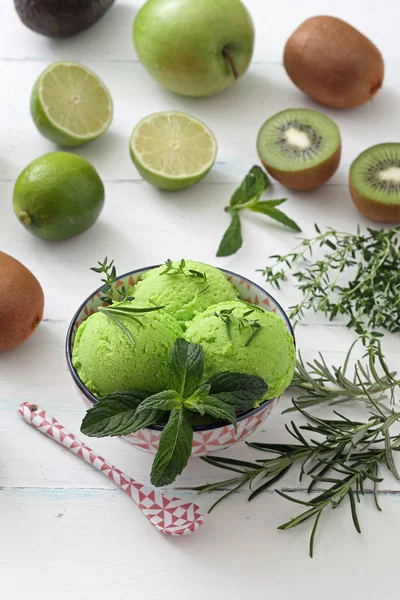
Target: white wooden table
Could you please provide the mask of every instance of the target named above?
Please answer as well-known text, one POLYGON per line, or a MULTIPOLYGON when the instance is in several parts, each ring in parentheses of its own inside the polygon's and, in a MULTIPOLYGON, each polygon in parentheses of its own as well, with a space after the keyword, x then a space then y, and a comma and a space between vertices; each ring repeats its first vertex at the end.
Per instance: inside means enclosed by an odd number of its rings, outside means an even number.
MULTIPOLYGON (((15 411, 22 401, 37 401, 73 431, 78 432, 84 408, 76 394, 64 359, 64 341, 69 320, 80 303, 99 283, 89 267, 106 255, 114 257, 120 273, 173 258, 189 257, 222 266, 245 275, 262 284, 261 269, 270 254, 293 247, 294 235, 256 215, 244 216, 244 249, 229 259, 215 259, 216 248, 228 221, 223 209, 234 188, 257 159, 254 142, 259 128, 267 117, 289 106, 317 107, 291 84, 281 64, 284 41, 304 18, 317 14, 334 14, 349 21, 375 41, 386 59, 386 80, 375 101, 353 111, 324 111, 338 122, 343 136, 343 157, 340 170, 326 186, 313 193, 299 194, 274 185, 273 197, 288 196, 287 211, 310 234, 314 222, 347 230, 369 225, 353 208, 347 185, 348 166, 358 153, 374 143, 400 140, 400 49, 398 29, 400 4, 394 0, 379 3, 368 0, 280 0, 276 3, 259 0, 246 0, 257 27, 257 45, 250 73, 227 93, 200 101, 172 96, 148 76, 135 57, 130 29, 141 0, 121 0, 97 26, 73 39, 52 41, 33 34, 18 21, 11 0, 0 4, 0 248, 25 263, 41 281, 46 297, 45 320, 27 344, 0 356, 0 598, 6 600, 66 599, 93 600, 128 597, 162 600, 251 600, 261 598, 310 600, 348 598, 391 600, 398 598, 398 543, 400 528, 400 487, 389 475, 379 493, 383 514, 377 513, 370 496, 359 508, 363 535, 355 533, 347 506, 329 513, 322 522, 313 561, 307 555, 309 524, 284 534, 275 528, 299 511, 270 490, 249 505, 245 491, 235 495, 207 518, 205 526, 195 534, 181 539, 168 539, 152 528, 129 499, 114 485, 79 459, 24 424, 15 411), (106 205, 100 221, 88 232, 67 242, 51 244, 35 239, 22 228, 12 212, 12 190, 17 175, 33 159, 56 148, 37 133, 29 114, 29 96, 36 77, 50 63, 57 60, 80 60, 103 77, 115 100, 115 118, 110 131, 102 139, 77 151, 95 164, 106 184, 106 205), (129 158, 128 141, 132 128, 142 116, 166 108, 186 111, 203 119, 215 133, 219 144, 218 164, 201 184, 175 195, 161 193, 141 180, 129 158)), ((298 344, 306 359, 323 350, 328 361, 340 363, 353 335, 340 325, 328 324, 321 315, 305 321, 297 330, 298 344)), ((152 458, 114 440, 91 440, 93 446, 116 465, 146 482, 152 458)), ((173 486, 179 496, 196 500, 194 485, 225 478, 226 474, 196 459, 173 486)), ((291 402, 289 392, 264 426, 252 436, 256 440, 286 440, 281 408, 291 402)), ((383 345, 391 366, 399 368, 400 351, 398 338, 388 335, 383 345)), ((282 488, 306 496, 294 473, 282 481, 282 488)), ((241 443, 229 452, 233 457, 258 456, 241 443)), ((218 495, 200 497, 199 502, 205 511, 218 495)), ((285 306, 291 305, 290 291, 278 295, 285 306)))

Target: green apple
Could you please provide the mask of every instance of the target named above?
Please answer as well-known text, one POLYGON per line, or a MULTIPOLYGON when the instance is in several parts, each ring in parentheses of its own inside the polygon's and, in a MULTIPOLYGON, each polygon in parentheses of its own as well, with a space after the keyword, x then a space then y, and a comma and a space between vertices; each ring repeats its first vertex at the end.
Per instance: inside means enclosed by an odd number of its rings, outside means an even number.
POLYGON ((254 44, 254 29, 251 17, 241 0, 148 0, 139 11, 134 23, 134 43, 139 59, 151 75, 169 90, 187 96, 208 96, 220 92, 228 87, 245 73, 251 61, 254 44))

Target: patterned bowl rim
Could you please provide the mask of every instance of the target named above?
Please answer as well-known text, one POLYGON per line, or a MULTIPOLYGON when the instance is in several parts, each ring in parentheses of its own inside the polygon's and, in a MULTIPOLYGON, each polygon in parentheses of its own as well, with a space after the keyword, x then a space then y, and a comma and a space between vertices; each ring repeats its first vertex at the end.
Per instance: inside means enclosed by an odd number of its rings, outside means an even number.
MULTIPOLYGON (((103 286, 100 286, 84 300, 75 313, 68 328, 65 346, 67 365, 71 375, 75 383, 80 390, 92 404, 96 404, 98 400, 85 386, 79 377, 72 363, 72 338, 74 331, 76 321, 79 315, 87 303, 95 296, 100 293, 103 286)), ((275 298, 260 286, 244 276, 223 268, 217 267, 221 271, 229 276, 233 276, 250 284, 268 297, 280 310, 286 324, 293 338, 295 345, 296 342, 293 328, 285 311, 275 298)), ((276 397, 265 401, 257 407, 249 410, 237 416, 238 422, 255 415, 264 410, 267 406, 276 401, 276 397)), ((229 421, 222 421, 218 424, 193 426, 193 431, 209 431, 230 425, 229 421)), ((152 266, 139 268, 117 276, 118 280, 123 279, 138 273, 142 273, 161 266, 160 264, 152 266)), ((163 431, 163 426, 156 425, 152 425, 147 428, 158 431, 163 431)))

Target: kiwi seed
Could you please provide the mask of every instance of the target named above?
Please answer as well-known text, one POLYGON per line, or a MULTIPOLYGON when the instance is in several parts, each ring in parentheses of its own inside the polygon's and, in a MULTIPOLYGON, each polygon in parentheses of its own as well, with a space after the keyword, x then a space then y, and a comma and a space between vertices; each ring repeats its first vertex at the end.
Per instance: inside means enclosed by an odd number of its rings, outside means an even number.
POLYGON ((400 222, 400 143, 385 143, 370 147, 358 156, 350 167, 350 190, 355 205, 364 216, 373 220, 383 222, 400 222))
POLYGON ((289 109, 276 114, 265 122, 258 135, 257 146, 259 155, 267 171, 276 179, 286 186, 297 190, 311 190, 315 189, 327 181, 336 171, 340 162, 341 148, 341 141, 339 129, 333 121, 318 111, 307 109, 289 109))

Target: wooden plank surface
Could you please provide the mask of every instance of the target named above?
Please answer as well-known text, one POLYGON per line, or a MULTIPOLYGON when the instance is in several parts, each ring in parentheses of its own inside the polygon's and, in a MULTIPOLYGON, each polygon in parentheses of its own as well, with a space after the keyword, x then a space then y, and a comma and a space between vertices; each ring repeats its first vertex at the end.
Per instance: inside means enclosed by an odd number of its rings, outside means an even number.
MULTIPOLYGON (((168 93, 147 75, 136 58, 131 39, 131 26, 141 0, 120 0, 98 25, 74 39, 54 41, 37 36, 21 25, 10 1, 0 6, 0 249, 18 258, 37 275, 46 294, 45 322, 24 346, 0 356, 0 598, 7 600, 65 599, 96 600, 134 596, 162 600, 251 600, 271 596, 278 600, 355 598, 393 600, 399 596, 395 564, 400 523, 400 485, 388 475, 379 495, 384 513, 378 514, 369 496, 360 509, 363 536, 355 532, 346 506, 328 515, 321 527, 315 560, 307 558, 308 525, 286 534, 275 528, 299 511, 271 491, 249 505, 244 492, 236 494, 209 517, 200 532, 181 540, 168 540, 153 530, 128 498, 98 472, 25 425, 16 414, 21 401, 37 401, 73 431, 78 431, 84 410, 67 370, 63 349, 66 331, 75 309, 99 283, 89 268, 106 254, 115 258, 120 273, 169 258, 191 257, 236 271, 262 284, 261 272, 269 255, 292 248, 295 237, 257 214, 243 217, 244 248, 240 253, 227 259, 215 259, 215 252, 228 220, 223 210, 237 184, 257 160, 255 141, 259 127, 268 116, 289 106, 317 107, 290 83, 281 64, 283 43, 298 24, 309 15, 334 13, 350 22, 372 38, 384 53, 387 68, 385 86, 372 103, 351 111, 322 110, 338 122, 343 136, 343 158, 339 171, 326 186, 311 194, 292 193, 276 183, 270 197, 288 196, 287 211, 309 235, 314 223, 349 230, 370 225, 353 207, 347 187, 348 167, 358 153, 374 143, 400 140, 400 46, 398 42, 399 3, 392 0, 379 4, 370 1, 282 0, 274 5, 264 0, 246 0, 257 27, 257 43, 253 64, 247 76, 225 94, 202 100, 183 99, 168 93), (46 65, 56 60, 79 60, 97 72, 108 85, 115 101, 115 118, 110 131, 101 139, 77 152, 94 163, 105 183, 107 199, 100 221, 82 237, 56 244, 47 244, 25 233, 12 212, 12 189, 19 172, 34 158, 56 148, 37 133, 29 113, 29 97, 33 82, 46 65), (172 108, 189 112, 204 120, 217 136, 219 151, 216 167, 201 184, 175 195, 164 194, 142 182, 130 159, 127 144, 134 125, 148 113, 172 108)), ((307 360, 323 351, 328 361, 339 365, 354 335, 341 324, 328 324, 322 316, 309 316, 297 329, 298 346, 307 360)), ((91 444, 112 462, 146 483, 152 458, 114 440, 91 440, 91 444)), ((197 501, 193 486, 221 479, 225 475, 195 458, 173 486, 182 497, 197 501)), ((290 404, 290 391, 268 421, 252 436, 254 440, 285 441, 283 409, 290 404)), ((399 369, 400 349, 398 337, 387 335, 383 344, 391 367, 399 369)), ((306 497, 293 471, 281 485, 306 497)), ((242 442, 225 454, 237 457, 256 457, 242 442)), ((286 308, 296 300, 292 289, 275 294, 286 308)), ((199 498, 204 511, 219 496, 199 498)))

